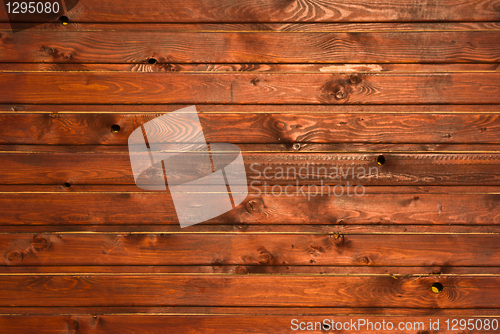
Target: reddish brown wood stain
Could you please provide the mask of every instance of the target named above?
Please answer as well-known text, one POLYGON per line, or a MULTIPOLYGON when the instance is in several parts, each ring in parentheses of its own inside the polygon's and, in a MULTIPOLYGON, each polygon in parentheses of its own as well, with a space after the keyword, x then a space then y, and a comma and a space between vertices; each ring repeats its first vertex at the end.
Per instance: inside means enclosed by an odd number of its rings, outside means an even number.
MULTIPOLYGON (((325 319, 425 323, 425 328, 396 331, 400 333, 457 333, 445 326, 446 319, 500 319, 500 0, 389 1, 247 0, 158 1, 138 2, 82 0, 67 14, 69 24, 47 23, 19 32, 10 31, 5 11, 0 14, 0 333, 293 333, 290 321, 321 322, 325 319), (239 145, 250 181, 257 181, 246 200, 233 210, 201 224, 180 229, 170 192, 146 192, 135 186, 126 144, 132 131, 155 118, 191 104, 196 104, 206 139, 212 143, 228 142, 239 145), (364 184, 365 196, 301 196, 297 189, 321 182, 327 185, 364 184), (360 167, 377 169, 378 177, 332 179, 325 170, 360 167), (279 178, 279 169, 312 167, 308 177, 279 178), (292 183, 292 196, 277 196, 266 185, 285 186, 292 183), (440 331, 429 328, 429 319, 441 321, 440 331), (265 180, 263 171, 273 176, 265 180)), ((459 333, 493 333, 484 329, 465 329, 459 333)), ((159 126, 155 133, 166 134, 170 130, 159 126)), ((184 170, 183 160, 173 167, 184 170)), ((320 328, 306 333, 325 333, 320 328)))

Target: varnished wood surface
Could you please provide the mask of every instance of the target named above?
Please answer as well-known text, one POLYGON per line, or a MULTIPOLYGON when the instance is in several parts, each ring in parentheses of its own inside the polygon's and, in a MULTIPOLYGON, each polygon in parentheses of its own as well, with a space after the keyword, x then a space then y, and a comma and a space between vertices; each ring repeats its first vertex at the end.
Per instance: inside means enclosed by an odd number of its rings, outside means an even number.
POLYGON ((290 234, 275 232, 271 234, 247 232, 213 232, 209 234, 202 233, 122 234, 80 233, 76 232, 69 234, 60 233, 31 235, 0 234, 0 246, 4 251, 3 265, 51 266, 100 265, 238 265, 247 266, 248 273, 254 273, 252 266, 267 265, 376 266, 470 266, 496 266, 500 260, 499 232, 489 235, 476 234, 458 235, 407 234, 330 234, 326 235, 294 233, 290 234))
MULTIPOLYGON (((69 275, 75 273, 91 273, 99 275, 106 274, 194 274, 272 274, 297 275, 309 275, 318 277, 335 276, 345 277, 351 275, 389 277, 396 279, 400 277, 447 277, 478 276, 500 276, 500 269, 496 267, 468 267, 446 266, 405 267, 373 266, 329 266, 311 265, 305 266, 283 265, 226 265, 215 263, 211 265, 197 265, 193 266, 185 265, 164 266, 156 265, 139 265, 127 266, 123 265, 115 266, 110 265, 88 266, 17 266, 13 265, 5 266, 0 266, 0 274, 4 275, 9 274, 15 275, 24 274, 69 275)), ((6 313, 5 308, 0 307, 0 313, 6 313)), ((280 313, 279 308, 275 311, 270 313, 280 313)), ((37 313, 43 313, 43 310, 38 309, 37 313)))
MULTIPOLYGON (((498 72, 500 68, 499 63, 453 63, 449 64, 435 63, 425 64, 397 63, 337 64, 333 63, 321 64, 308 63, 294 64, 270 63, 181 63, 159 62, 154 64, 142 63, 113 64, 109 63, 84 63, 39 62, 35 63, 0 63, 0 72, 50 72, 73 71, 96 72, 142 72, 181 73, 242 73, 271 73, 280 72, 284 73, 311 74, 332 73, 343 74, 350 73, 355 74, 370 73, 374 74, 381 73, 397 73, 401 74, 422 73, 465 73, 488 72, 498 72)), ((87 108, 91 108, 91 105, 83 105, 87 108)), ((288 106, 293 109, 293 104, 288 106)), ((119 107, 116 103, 113 107, 119 107)), ((173 106, 169 104, 164 107, 173 106)))
MULTIPOLYGON (((186 327, 193 333, 293 333, 290 327, 293 319, 306 322, 321 322, 325 319, 344 322, 352 320, 365 319, 373 322, 385 320, 399 324, 402 320, 406 322, 423 322, 427 327, 429 319, 439 320, 441 325, 440 333, 454 333, 442 328, 448 318, 481 318, 498 319, 498 309, 438 309, 376 308, 281 308, 259 307, 250 308, 238 307, 117 307, 110 308, 100 307, 77 307, 57 308, 24 307, 10 308, 0 307, 0 323, 3 328, 8 328, 25 333, 52 333, 56 331, 88 331, 94 333, 108 333, 118 327, 121 333, 157 333, 159 328, 171 328, 181 333, 186 327), (17 312, 4 314, 5 310, 17 312)), ((467 331, 463 333, 491 333, 491 331, 467 331)), ((321 333, 321 331, 308 331, 312 333, 321 333)))
MULTIPOLYGON (((398 185, 402 186, 413 185, 467 185, 471 186, 482 185, 500 185, 500 177, 498 173, 500 165, 500 154, 495 152, 445 153, 347 153, 330 153, 298 152, 274 153, 242 152, 249 187, 281 185, 280 191, 283 195, 286 186, 309 185, 319 187, 331 184, 330 194, 334 185, 349 185, 353 187, 357 185, 398 185), (386 162, 379 166, 376 161, 381 154, 386 162)), ((60 153, 44 152, 41 148, 39 152, 13 151, 0 152, 2 163, 0 167, 0 184, 32 184, 49 185, 69 183, 74 184, 134 184, 129 152, 106 152, 60 153)), ((174 181, 181 182, 191 181, 194 175, 184 170, 184 165, 190 161, 189 157, 171 163, 170 169, 179 171, 179 175, 174 181)))
POLYGON ((3 32, 0 40, 5 51, 0 53, 0 62, 113 63, 146 63, 151 56, 161 63, 352 63, 415 63, 489 62, 496 63, 500 60, 500 47, 497 42, 500 38, 500 28, 496 26, 486 28, 478 27, 469 28, 443 24, 431 30, 425 25, 400 28, 396 26, 386 32, 387 26, 370 25, 369 29, 361 24, 356 27, 339 25, 333 33, 318 27, 311 32, 309 27, 294 26, 291 32, 281 27, 274 31, 258 30, 248 26, 245 31, 235 31, 228 27, 213 30, 203 26, 195 27, 187 26, 181 31, 168 31, 169 26, 133 26, 122 30, 113 25, 94 27, 83 24, 70 29, 59 25, 56 29, 30 29, 20 32, 3 32))
MULTIPOLYGON (((484 113, 413 113, 409 112, 391 113, 338 113, 334 111, 321 113, 300 112, 296 113, 260 113, 257 106, 255 113, 201 113, 199 117, 203 127, 205 139, 209 142, 254 143, 274 144, 286 142, 291 143, 436 143, 500 144, 500 112, 484 113), (389 126, 392 131, 386 131, 389 126)), ((161 115, 161 113, 147 114, 133 112, 134 106, 130 106, 131 113, 83 113, 79 114, 63 113, 0 113, 0 121, 3 126, 0 130, 0 144, 49 145, 127 145, 129 136, 136 128, 161 115), (113 133, 110 127, 115 124, 120 125, 120 133, 113 133)), ((262 150, 252 146, 247 146, 247 150, 262 150)), ((168 128, 157 130, 168 134, 168 128)), ((401 107, 402 112, 409 108, 401 107)), ((482 106, 475 106, 476 110, 482 106)))
POLYGON ((188 306, 247 306, 308 307, 312 306, 335 307, 407 307, 409 303, 414 308, 494 308, 499 303, 494 293, 497 291, 500 278, 495 276, 449 277, 412 277, 395 279, 391 277, 353 276, 342 277, 334 276, 326 276, 320 280, 315 276, 259 275, 177 275, 173 274, 129 275, 122 274, 114 275, 32 275, 28 274, 18 275, 0 275, 0 306, 160 306, 165 305, 188 306), (444 288, 441 293, 434 293, 430 287, 436 282, 440 282, 444 288), (136 293, 139 286, 141 293, 136 293))
POLYGON ((149 313, 159 315, 241 315, 249 314, 254 315, 347 315, 367 315, 380 316, 385 315, 420 316, 427 316, 431 315, 440 316, 455 316, 460 317, 466 315, 488 316, 493 318, 498 317, 498 308, 466 309, 453 309, 439 308, 433 309, 401 307, 403 308, 378 308, 310 307, 305 308, 293 307, 280 308, 272 307, 255 307, 251 308, 241 307, 219 307, 189 306, 118 306, 113 308, 96 306, 88 307, 77 307, 73 306, 63 307, 6 307, 0 306, 1 315, 66 315, 69 313, 77 315, 126 315, 136 313, 149 313), (7 313, 13 311, 17 313, 7 313))
POLYGON ((500 73, 459 73, 371 74, 348 75, 334 74, 276 74, 187 73, 108 73, 100 72, 90 73, 84 72, 46 73, 30 72, 10 73, 2 72, 0 79, 9 90, 0 90, 0 99, 5 103, 94 104, 147 104, 170 103, 203 104, 209 103, 252 104, 256 102, 264 104, 388 104, 396 102, 400 104, 435 104, 439 103, 458 104, 485 104, 500 103, 500 73))
MULTIPOLYGON (((383 224, 402 225, 401 228, 379 228, 386 232, 395 231, 402 232, 410 230, 403 225, 489 225, 481 231, 498 231, 495 226, 500 225, 500 213, 499 209, 500 191, 499 187, 461 187, 424 187, 420 190, 410 190, 406 193, 393 190, 394 187, 383 187, 376 193, 372 193, 372 187, 367 186, 365 195, 361 197, 353 196, 342 196, 341 202, 337 196, 311 196, 309 201, 307 193, 302 194, 294 189, 289 189, 292 196, 276 196, 270 191, 266 193, 263 188, 257 188, 261 194, 254 192, 239 206, 234 210, 212 219, 204 224, 223 224, 234 225, 228 229, 244 225, 264 225, 260 231, 272 231, 269 225, 278 224, 311 224, 316 226, 301 231, 353 231, 341 225, 365 224, 374 225, 383 224), (316 225, 334 224, 323 230, 316 225)), ((74 185, 69 188, 59 185, 47 188, 28 185, 22 188, 10 187, 1 187, 0 202, 3 207, 0 224, 20 226, 54 225, 59 230, 73 224, 118 225, 161 224, 160 230, 166 231, 166 226, 172 225, 178 230, 177 216, 169 194, 161 192, 140 192, 133 186, 123 189, 104 186, 89 187, 74 185)), ((423 226, 410 229, 415 232, 426 232, 423 226)), ((445 228, 434 232, 454 232, 445 228)), ((199 230, 197 226, 192 226, 191 230, 199 230)), ((76 227, 77 232, 82 227, 76 227)))
MULTIPOLYGON (((105 3, 95 0, 80 0, 79 4, 72 9, 67 15, 71 21, 80 22, 234 22, 371 22, 400 21, 404 22, 415 21, 499 21, 498 4, 495 0, 475 0, 471 1, 463 0, 456 1, 450 0, 435 2, 427 0, 417 4, 408 0, 393 2, 386 0, 374 4, 365 0, 355 0, 348 3, 339 1, 323 2, 318 0, 310 1, 284 2, 276 0, 271 0, 258 2, 249 0, 221 0, 185 1, 181 3, 172 0, 166 1, 155 0, 144 3, 140 2, 123 4, 120 0, 112 0, 105 3)), ((6 22, 6 13, 2 11, 0 18, 1 22, 6 22)))
MULTIPOLYGON (((417 334, 456 333, 443 327, 447 319, 487 318, 499 320, 500 246, 500 119, 500 6, 498 0, 389 1, 369 2, 246 0, 159 1, 137 2, 82 0, 67 13, 69 25, 53 21, 12 33, 2 6, 0 15, 0 333, 293 333, 290 320, 321 321, 326 317, 341 321, 363 318, 372 321, 425 322, 426 328, 395 332, 417 334), (241 148, 249 181, 249 196, 235 209, 203 223, 181 229, 169 192, 144 191, 134 184, 127 147, 129 134, 150 120, 194 103, 197 108, 207 142, 233 142, 241 148), (318 195, 308 186, 321 184, 364 184, 364 196, 318 195), (379 176, 357 180, 349 172, 334 180, 317 167, 376 168, 379 176), (307 177, 279 177, 278 168, 299 168, 314 165, 307 177), (276 190, 264 187, 261 182, 289 187, 292 196, 277 195, 276 190), (427 326, 430 318, 442 322, 439 332, 427 326), (444 285, 441 293, 431 290, 436 282, 444 285)), ((158 136, 171 132, 167 126, 153 129, 158 136)), ((184 136, 192 132, 190 124, 183 124, 184 136)), ((174 167, 185 170, 182 162, 174 167)))
MULTIPOLYGON (((182 332, 186 327, 191 328, 190 333, 267 333, 271 334, 278 333, 293 333, 292 324, 305 323, 301 326, 305 329, 308 324, 318 330, 309 330, 308 333, 324 333, 320 326, 325 319, 337 322, 350 324, 353 316, 346 316, 330 315, 329 317, 313 315, 309 316, 295 315, 270 316, 252 315, 189 315, 182 317, 170 314, 158 315, 131 314, 125 315, 68 315, 34 316, 12 315, 0 317, 0 325, 25 333, 34 333, 39 334, 54 333, 54 330, 65 331, 69 328, 70 330, 89 331, 93 333, 106 334, 113 330, 118 330, 122 333, 157 333, 159 327, 166 327, 173 331, 182 332)), ((373 323, 384 321, 398 327, 402 319, 399 315, 380 316, 366 315, 359 317, 354 317, 356 322, 360 319, 373 323)), ((429 316, 411 316, 406 318, 401 325, 404 329, 406 322, 422 328, 429 328, 429 316)), ((431 318, 433 322, 440 322, 440 333, 455 333, 457 330, 448 330, 445 322, 451 318, 444 316, 436 316, 431 318)), ((485 330, 464 331, 461 333, 491 333, 491 328, 489 331, 485 330)), ((494 319, 498 321, 498 317, 490 317, 490 321, 494 319)))

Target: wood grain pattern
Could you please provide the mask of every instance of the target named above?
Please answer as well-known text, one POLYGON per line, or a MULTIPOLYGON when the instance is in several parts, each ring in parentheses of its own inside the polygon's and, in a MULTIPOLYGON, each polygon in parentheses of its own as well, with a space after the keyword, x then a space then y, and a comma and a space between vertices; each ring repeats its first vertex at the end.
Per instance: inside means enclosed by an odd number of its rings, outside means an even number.
POLYGON ((64 307, 6 307, 0 306, 0 315, 66 315, 70 314, 81 315, 116 315, 143 314, 147 313, 159 315, 263 315, 336 315, 340 316, 345 315, 365 315, 380 316, 384 315, 388 316, 392 315, 409 316, 454 316, 461 317, 470 315, 497 318, 499 308, 466 309, 443 309, 437 308, 433 309, 401 307, 403 308, 377 308, 309 307, 305 308, 297 307, 228 307, 206 306, 129 306, 103 307, 99 306, 83 307, 68 306, 64 307))
MULTIPOLYGON (((500 185, 500 177, 497 172, 500 164, 500 154, 493 153, 384 153, 385 165, 377 166, 378 153, 264 153, 242 152, 249 186, 253 192, 259 187, 267 187, 266 192, 271 193, 270 185, 282 185, 281 189, 276 189, 284 194, 284 186, 309 185, 321 186, 330 184, 330 195, 334 185, 368 185, 486 185, 500 185)), ((130 163, 129 153, 123 152, 98 153, 94 152, 78 153, 46 153, 41 150, 39 152, 9 151, 1 153, 0 184, 57 184, 61 185, 68 182, 72 184, 135 184, 130 163)), ((185 161, 190 161, 188 152, 171 164, 169 169, 180 171, 175 182, 184 182, 194 176, 185 170, 185 161)))
POLYGON ((320 279, 313 276, 258 275, 92 275, 88 276, 70 275, 57 276, 53 275, 0 275, 0 306, 163 306, 167 305, 184 306, 252 306, 308 307, 313 306, 336 307, 407 307, 411 304, 413 308, 498 308, 498 299, 496 295, 500 281, 500 277, 427 277, 417 278, 413 277, 397 279, 390 277, 351 276, 347 277, 328 276, 320 279), (439 281, 444 287, 443 292, 438 294, 432 292, 430 286, 439 281))
MULTIPOLYGON (((309 321, 365 319, 371 321, 423 323, 421 327, 396 331, 366 330, 361 332, 425 334, 457 332, 444 328, 446 319, 500 319, 500 23, 500 0, 351 1, 297 0, 203 0, 138 2, 82 0, 66 14, 70 24, 33 22, 38 18, 14 17, 25 30, 12 32, 3 6, 0 11, 0 333, 292 333, 291 320, 309 321), (233 142, 242 150, 251 193, 238 207, 206 222, 181 229, 170 192, 143 191, 134 184, 127 145, 130 133, 150 120, 195 103, 208 143, 233 142), (343 194, 318 195, 320 185, 342 185, 343 194), (363 196, 344 190, 362 183, 363 196), (429 327, 429 318, 441 323, 439 331, 429 327), (430 287, 441 282, 444 291, 435 294, 430 287), (361 166, 373 176, 358 176, 361 166)), ((185 182, 194 176, 185 172, 189 154, 168 166, 180 171, 174 181, 185 182)), ((192 125, 183 123, 175 138, 188 138, 192 125)), ((173 129, 160 125, 152 131, 161 137, 173 129)), ((200 187, 192 186, 184 196, 187 202, 200 187)), ((465 330, 460 333, 480 333, 493 331, 465 330)))
MULTIPOLYGON (((402 277, 449 277, 476 276, 500 276, 500 267, 468 267, 446 266, 404 267, 350 266, 330 266, 310 265, 306 266, 282 265, 233 265, 213 264, 204 266, 200 265, 192 266, 185 265, 165 266, 152 266, 142 265, 126 266, 122 265, 118 266, 39 266, 35 267, 27 266, 0 266, 0 274, 36 274, 55 275, 80 273, 93 274, 174 274, 273 274, 302 275, 307 274, 323 277, 328 276, 337 276, 362 275, 397 278, 402 277)), ((0 315, 6 312, 4 308, 0 307, 0 315)), ((24 310, 23 314, 30 314, 29 310, 24 310)), ((152 313, 162 313, 166 310, 157 311, 152 313)), ((38 314, 43 313, 42 309, 37 311, 38 314)), ((138 310, 129 310, 135 312, 138 310)))
POLYGON ((262 265, 379 266, 404 266, 410 264, 414 266, 496 266, 500 260, 499 233, 488 235, 435 235, 375 234, 357 235, 331 234, 325 235, 303 234, 253 234, 249 232, 241 233, 147 234, 117 234, 77 233, 69 234, 62 233, 35 235, 9 234, 0 234, 0 252, 4 254, 3 265, 49 266, 142 265, 239 265, 246 266, 247 273, 261 272, 259 268, 251 267, 262 265))
POLYGON ((323 235, 340 234, 344 235, 359 234, 413 234, 424 235, 428 234, 445 235, 464 235, 473 234, 477 235, 496 234, 500 233, 500 226, 493 224, 484 225, 476 224, 399 224, 395 223, 375 224, 346 224, 342 221, 336 222, 324 221, 320 224, 289 224, 281 221, 273 223, 264 222, 260 224, 242 223, 237 221, 214 224, 215 220, 187 228, 181 228, 177 224, 166 221, 162 224, 156 224, 142 223, 141 225, 121 224, 72 224, 68 223, 64 225, 53 224, 49 225, 0 225, 0 234, 14 234, 18 233, 39 234, 65 233, 84 234, 100 233, 105 234, 161 234, 170 233, 174 234, 191 233, 251 234, 304 234, 323 235))
MULTIPOLYGON (((423 32, 436 31, 495 31, 500 29, 500 22, 494 21, 460 21, 426 22, 418 21, 396 22, 310 22, 304 23, 296 22, 292 23, 288 22, 204 22, 197 23, 147 22, 120 22, 119 24, 102 22, 70 22, 66 25, 62 25, 58 22, 51 22, 35 25, 28 23, 18 22, 20 28, 28 28, 32 31, 87 31, 108 31, 120 27, 119 31, 183 32, 298 32, 404 32, 419 31, 423 32)), ((10 25, 0 21, 0 30, 9 31, 10 25)))
MULTIPOLYGON (((371 187, 366 187, 366 193, 363 197, 335 196, 313 196, 309 201, 307 196, 300 193, 289 196, 275 196, 271 193, 251 194, 242 205, 231 211, 204 223, 207 224, 239 224, 232 227, 264 224, 263 231, 270 231, 272 224, 314 224, 313 230, 320 231, 317 224, 334 224, 331 228, 336 231, 353 232, 342 225, 365 224, 375 225, 382 224, 485 225, 496 226, 500 225, 499 191, 491 189, 491 193, 473 193, 478 187, 466 187, 460 191, 438 186, 440 193, 427 193, 429 189, 399 193, 387 187, 380 193, 371 193, 371 187)), ((0 197, 1 210, 0 221, 1 225, 53 225, 59 228, 71 224, 120 225, 157 224, 178 226, 176 213, 169 193, 161 192, 114 191, 108 186, 101 188, 104 192, 90 191, 77 185, 67 189, 62 189, 37 192, 28 185, 21 193, 11 192, 1 192, 0 197)), ((422 227, 415 227, 414 232, 425 231, 422 227)), ((404 232, 404 227, 395 231, 404 232)), ((380 230, 388 233, 392 230, 380 230)))
POLYGON ((435 73, 358 75, 314 74, 201 74, 129 73, 78 72, 52 73, 4 73, 0 73, 0 81, 10 90, 0 90, 0 100, 5 103, 100 104, 132 104, 185 103, 192 104, 215 103, 266 104, 270 103, 283 104, 385 104, 389 103, 410 104, 426 103, 475 104, 500 103, 500 73, 435 73))
MULTIPOLYGON (((283 113, 206 113, 200 112, 199 116, 203 129, 205 138, 208 142, 253 143, 277 144, 285 142, 290 143, 439 143, 500 144, 500 113, 461 113, 457 114, 445 113, 361 113, 349 114, 329 113, 313 114, 304 112, 287 114, 283 113)), ((0 130, 0 144, 47 145, 127 145, 130 134, 138 127, 163 114, 119 113, 92 114, 20 113, 1 113, 0 122, 3 126, 0 130), (120 125, 120 133, 113 133, 110 129, 113 124, 120 125)), ((257 150, 253 145, 249 150, 257 150)), ((158 129, 165 132, 169 129, 158 129)), ((324 146, 317 148, 324 150, 324 146)))
POLYGON ((22 34, 5 32, 1 37, 0 52, 0 58, 1 62, 100 63, 146 63, 151 56, 163 63, 355 63, 415 63, 488 62, 497 63, 500 59, 500 46, 497 42, 500 38, 500 29, 490 30, 448 31, 454 27, 444 27, 442 31, 422 31, 418 26, 414 27, 415 31, 378 32, 375 26, 372 31, 363 32, 349 31, 342 27, 336 32, 317 32, 283 31, 277 32, 256 31, 234 32, 209 31, 189 32, 181 31, 171 32, 165 31, 160 27, 155 31, 141 26, 129 31, 116 30, 114 24, 103 30, 94 30, 83 25, 80 31, 76 29, 69 31, 61 29, 51 30, 25 30, 22 34))
POLYGON ((191 73, 231 73, 235 72, 256 73, 272 73, 276 72, 291 73, 338 73, 342 74, 349 73, 406 73, 435 72, 439 73, 470 72, 474 73, 481 72, 498 72, 500 68, 499 63, 459 63, 403 64, 399 63, 337 64, 309 64, 305 63, 297 64, 267 63, 237 63, 232 64, 222 63, 159 63, 154 64, 144 63, 134 63, 114 64, 58 62, 53 63, 43 62, 36 63, 0 63, 0 72, 58 72, 75 71, 98 72, 143 72, 180 73, 184 72, 191 73))
MULTIPOLYGON (((500 104, 469 105, 465 104, 447 105, 412 105, 408 106, 402 105, 324 105, 276 105, 272 104, 242 105, 202 105, 195 105, 199 114, 217 114, 221 113, 238 114, 254 113, 281 114, 313 114, 319 116, 323 113, 337 114, 378 113, 387 113, 400 114, 411 113, 415 114, 440 113, 446 114, 471 113, 481 114, 486 113, 500 113, 500 104)), ((102 114, 115 113, 161 114, 185 108, 187 104, 139 104, 131 105, 121 104, 107 105, 71 104, 67 105, 61 104, 13 104, 1 103, 0 108, 0 113, 56 113, 60 114, 69 113, 79 113, 83 114, 92 113, 102 114)))
MULTIPOLYGON (((362 143, 357 142, 351 143, 325 143, 283 142, 274 144, 263 144, 255 143, 237 144, 238 148, 243 152, 250 153, 314 153, 318 154, 333 153, 368 153, 375 154, 398 153, 447 153, 451 154, 468 153, 495 154, 499 152, 500 146, 497 144, 452 144, 447 143, 435 144, 415 144, 373 143, 362 143)), ((19 152, 30 153, 36 152, 41 153, 56 153, 79 154, 83 153, 118 154, 128 153, 128 147, 123 145, 74 145, 68 146, 64 145, 39 145, 17 144, 0 144, 0 152, 5 153, 19 152)))
MULTIPOLYGON (((295 333, 301 323, 305 330, 310 322, 309 328, 317 328, 306 332, 320 334, 325 332, 321 328, 326 318, 326 324, 331 325, 331 320, 335 323, 348 323, 347 328, 351 328, 351 321, 355 323, 355 328, 359 330, 358 322, 362 324, 362 330, 370 330, 377 323, 385 322, 383 326, 387 330, 377 331, 379 333, 390 333, 386 326, 393 326, 393 328, 403 328, 397 333, 414 333, 416 327, 422 331, 431 327, 429 316, 407 316, 403 318, 397 315, 376 316, 372 315, 354 316, 331 314, 327 316, 310 315, 306 316, 291 313, 287 315, 195 315, 181 316, 173 314, 154 314, 148 315, 140 314, 118 315, 40 315, 35 316, 17 315, 8 315, 0 316, 0 326, 24 333, 43 334, 58 331, 63 332, 69 329, 100 334, 107 334, 115 330, 121 333, 157 333, 167 328, 173 332, 181 333, 189 327, 189 333, 215 334, 224 333, 256 333, 260 334, 295 333), (412 330, 405 331, 406 326, 412 327, 412 330), (370 321, 371 325, 363 325, 370 321)), ((439 321, 440 327, 439 333, 456 333, 456 331, 448 330, 446 326, 446 321, 450 317, 433 316, 431 321, 435 322, 439 321)), ((491 333, 491 329, 488 331, 483 329, 471 331, 466 330, 461 333, 491 333)), ((488 321, 499 320, 497 316, 491 316, 488 321)), ((470 313, 469 317, 476 313, 481 314, 480 310, 470 313)))
MULTIPOLYGON (((67 14, 71 21, 80 22, 369 22, 400 21, 404 22, 415 21, 496 21, 500 18, 497 0, 449 0, 437 2, 427 0, 418 4, 408 0, 396 2, 385 0, 374 4, 364 0, 354 0, 347 3, 339 1, 324 2, 319 0, 284 2, 273 0, 257 2, 250 0, 221 0, 186 1, 179 3, 175 1, 163 1, 155 0, 145 3, 128 3, 124 5, 120 0, 111 0, 104 3, 94 0, 83 0, 67 14)), ((2 9, 1 21, 6 23, 6 16, 2 9)))

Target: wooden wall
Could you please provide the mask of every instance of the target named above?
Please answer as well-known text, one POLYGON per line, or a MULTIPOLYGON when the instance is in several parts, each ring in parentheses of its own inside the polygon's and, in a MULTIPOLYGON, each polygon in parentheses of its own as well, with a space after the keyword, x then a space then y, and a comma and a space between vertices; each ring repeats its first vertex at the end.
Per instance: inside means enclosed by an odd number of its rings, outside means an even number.
MULTIPOLYGON (((349 1, 295 0, 108 1, 83 0, 66 14, 70 24, 46 23, 12 33, 3 6, 0 10, 0 301, 0 333, 291 333, 291 319, 307 322, 325 319, 425 323, 426 328, 397 331, 401 333, 458 333, 445 327, 446 319, 500 319, 500 0, 349 1), (126 143, 132 131, 154 118, 189 105, 196 105, 207 141, 236 143, 241 149, 249 178, 264 181, 260 174, 265 168, 318 166, 377 168, 378 177, 364 179, 365 196, 280 196, 251 189, 249 197, 235 209, 205 223, 181 229, 169 192, 144 191, 135 186, 126 143), (428 327, 429 319, 441 321, 439 331, 428 327), (258 162, 257 172, 249 167, 258 162)), ((313 173, 309 178, 267 179, 268 185, 284 185, 358 184, 351 175, 334 182, 324 174, 313 173)), ((493 333, 469 328, 459 333, 493 333)))

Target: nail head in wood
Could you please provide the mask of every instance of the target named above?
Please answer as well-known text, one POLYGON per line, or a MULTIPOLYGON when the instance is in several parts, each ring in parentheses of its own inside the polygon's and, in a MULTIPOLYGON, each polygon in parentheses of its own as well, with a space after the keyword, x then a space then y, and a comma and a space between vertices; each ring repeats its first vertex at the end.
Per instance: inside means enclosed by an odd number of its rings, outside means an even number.
POLYGON ((68 25, 69 21, 68 17, 66 16, 60 16, 59 18, 59 22, 63 25, 68 25))
POLYGON ((433 292, 437 294, 442 292, 444 287, 443 286, 441 283, 437 282, 433 284, 432 283, 431 289, 433 292))

